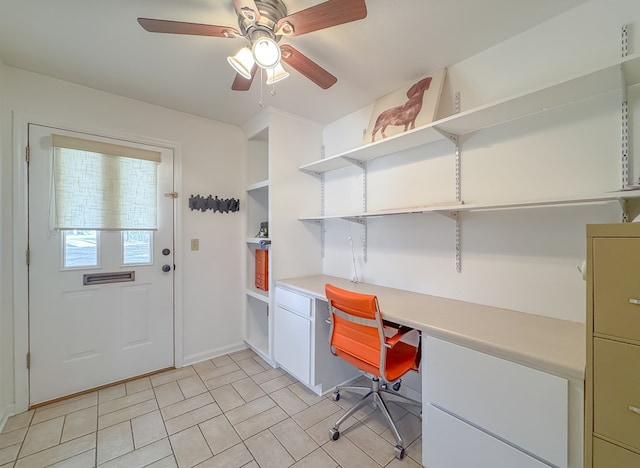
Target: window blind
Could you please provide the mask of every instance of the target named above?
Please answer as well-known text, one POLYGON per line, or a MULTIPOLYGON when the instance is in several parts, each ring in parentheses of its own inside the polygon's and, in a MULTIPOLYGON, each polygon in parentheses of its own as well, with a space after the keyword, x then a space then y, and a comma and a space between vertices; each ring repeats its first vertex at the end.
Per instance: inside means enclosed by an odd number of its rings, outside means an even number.
POLYGON ((144 149, 53 134, 51 139, 54 150, 52 208, 54 228, 63 230, 157 230, 157 166, 160 161, 160 152, 144 149))

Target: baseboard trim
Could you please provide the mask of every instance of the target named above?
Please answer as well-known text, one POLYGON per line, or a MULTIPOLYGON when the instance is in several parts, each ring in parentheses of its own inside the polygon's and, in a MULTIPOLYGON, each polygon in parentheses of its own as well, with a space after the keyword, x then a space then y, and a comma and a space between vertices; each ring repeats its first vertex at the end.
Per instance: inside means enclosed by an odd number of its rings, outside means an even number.
POLYGON ((210 359, 211 359, 227 354, 243 350, 249 347, 243 342, 241 342, 236 344, 228 346, 205 351, 200 353, 190 355, 184 357, 183 364, 185 367, 191 365, 210 359))
POLYGON ((15 413, 15 409, 14 404, 8 404, 1 408, 0 409, 0 433, 3 430, 9 417, 13 416, 15 413))

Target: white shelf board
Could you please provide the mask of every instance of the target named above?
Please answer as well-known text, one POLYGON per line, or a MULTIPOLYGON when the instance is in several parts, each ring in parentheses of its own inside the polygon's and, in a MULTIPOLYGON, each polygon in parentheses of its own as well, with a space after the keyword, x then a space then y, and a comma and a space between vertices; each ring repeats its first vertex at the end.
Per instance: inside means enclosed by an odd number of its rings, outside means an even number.
POLYGON ((261 181, 255 183, 248 186, 247 185, 246 191, 249 192, 266 188, 270 187, 269 186, 269 179, 261 181))
POLYGON ((258 244, 262 241, 268 241, 270 244, 270 238, 258 237, 250 237, 246 239, 246 243, 249 244, 258 244))
POLYGON ((627 87, 640 82, 640 54, 634 54, 623 58, 610 65, 600 69, 542 87, 466 111, 434 122, 428 125, 403 133, 333 156, 302 166, 298 170, 317 175, 325 172, 350 166, 355 161, 366 161, 441 140, 446 138, 440 131, 455 135, 461 135, 551 109, 563 106, 599 95, 621 89, 623 71, 627 87))
POLYGON ((269 302, 269 297, 268 292, 260 290, 247 288, 245 292, 247 296, 249 296, 260 301, 264 302, 268 304, 269 302))
POLYGON ((619 200, 640 198, 640 190, 629 190, 625 191, 617 191, 596 195, 589 195, 570 197, 562 197, 550 199, 541 199, 507 202, 463 204, 441 204, 430 206, 392 209, 373 212, 336 215, 314 216, 298 218, 301 221, 311 221, 315 222, 336 219, 358 220, 385 216, 428 213, 435 213, 444 214, 454 212, 490 211, 512 209, 594 204, 610 202, 619 200))

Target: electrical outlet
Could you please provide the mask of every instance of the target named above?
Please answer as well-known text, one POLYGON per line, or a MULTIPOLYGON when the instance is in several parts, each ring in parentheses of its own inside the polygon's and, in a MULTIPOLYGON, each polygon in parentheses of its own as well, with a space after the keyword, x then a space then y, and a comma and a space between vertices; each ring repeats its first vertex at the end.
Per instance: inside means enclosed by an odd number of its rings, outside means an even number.
POLYGON ((191 250, 194 251, 198 251, 199 249, 199 239, 191 239, 191 250))

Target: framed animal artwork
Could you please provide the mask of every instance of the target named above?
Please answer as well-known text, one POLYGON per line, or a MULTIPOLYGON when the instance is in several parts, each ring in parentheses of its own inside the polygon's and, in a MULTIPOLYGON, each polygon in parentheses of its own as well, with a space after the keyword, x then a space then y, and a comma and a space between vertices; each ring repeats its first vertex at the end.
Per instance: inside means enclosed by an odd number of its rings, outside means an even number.
POLYGON ((408 131, 430 123, 435 119, 446 76, 446 68, 420 79, 413 81, 404 87, 381 98, 377 99, 374 105, 372 115, 365 136, 365 144, 381 140, 387 137, 408 131))

